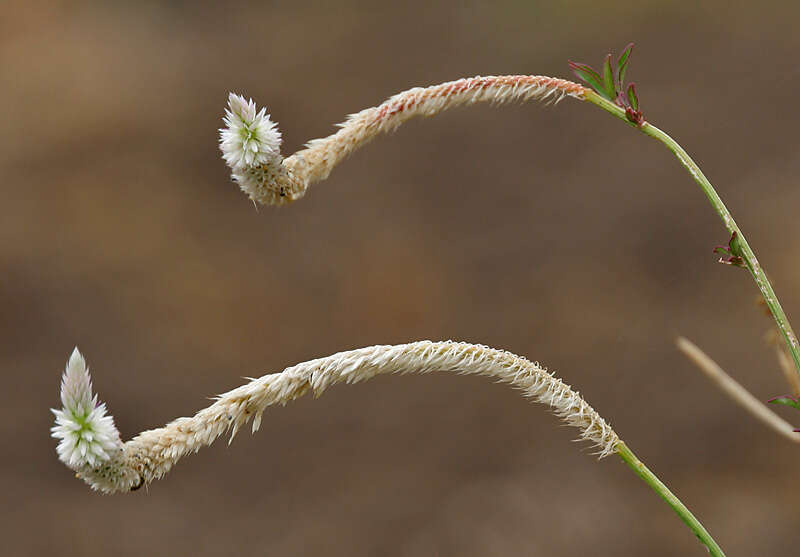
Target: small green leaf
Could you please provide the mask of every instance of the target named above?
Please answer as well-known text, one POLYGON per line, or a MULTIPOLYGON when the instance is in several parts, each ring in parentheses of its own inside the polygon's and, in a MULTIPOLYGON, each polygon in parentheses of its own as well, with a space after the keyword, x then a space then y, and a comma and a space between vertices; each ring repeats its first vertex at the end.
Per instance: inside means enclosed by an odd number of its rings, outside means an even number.
POLYGON ((631 108, 635 111, 639 112, 639 104, 638 97, 635 90, 635 84, 631 83, 627 90, 627 97, 631 108))
POLYGON ((800 401, 792 397, 787 395, 773 398, 768 401, 768 403, 786 405, 794 408, 800 411, 800 401))
POLYGON ((601 76, 594 69, 587 65, 569 61, 569 66, 575 75, 586 83, 597 92, 602 95, 603 93, 603 88, 601 76))
POLYGON ((605 59, 603 66, 603 83, 604 95, 609 100, 613 102, 617 96, 611 60, 611 54, 608 54, 605 59))
POLYGON ((617 81, 620 88, 624 88, 624 80, 630 56, 634 43, 629 43, 625 48, 618 60, 617 65, 617 81))

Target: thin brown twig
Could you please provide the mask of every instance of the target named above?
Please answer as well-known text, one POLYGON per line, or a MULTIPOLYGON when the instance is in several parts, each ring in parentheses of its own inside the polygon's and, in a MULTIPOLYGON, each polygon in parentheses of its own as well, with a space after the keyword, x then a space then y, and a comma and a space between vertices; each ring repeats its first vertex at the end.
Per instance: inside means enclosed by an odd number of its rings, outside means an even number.
POLYGON ((771 329, 765 336, 766 343, 774 347, 779 366, 792 392, 795 397, 800 397, 800 376, 796 372, 792 361, 781 341, 779 331, 775 329, 771 329))
POLYGON ((794 427, 771 410, 739 383, 731 377, 713 360, 694 344, 684 337, 678 337, 676 341, 677 347, 710 379, 725 393, 752 415, 773 430, 795 443, 800 443, 800 434, 794 431, 794 427))
POLYGON ((776 348, 776 354, 779 365, 791 389, 794 396, 800 397, 800 377, 795 370, 792 360, 787 354, 783 346, 779 345, 776 348))

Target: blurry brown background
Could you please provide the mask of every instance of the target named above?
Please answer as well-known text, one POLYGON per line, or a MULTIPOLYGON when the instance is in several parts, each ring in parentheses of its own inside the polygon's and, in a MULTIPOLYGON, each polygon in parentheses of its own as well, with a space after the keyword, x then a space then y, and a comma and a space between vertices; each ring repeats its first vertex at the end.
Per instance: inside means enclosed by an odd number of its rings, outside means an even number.
POLYGON ((479 74, 536 73, 568 77, 567 58, 597 64, 606 51, 637 41, 629 76, 636 81, 647 118, 673 134, 702 164, 756 247, 790 315, 800 324, 800 193, 796 98, 800 83, 796 3, 556 2, 374 3, 70 2, 5 2, 0 9, 0 193, 0 312, 2 545, 9 555, 267 554, 272 555, 704 555, 703 549, 665 505, 614 456, 598 463, 555 418, 502 385, 448 374, 381 378, 267 411, 261 431, 199 452, 147 490, 111 497, 94 494, 57 461, 49 431, 62 368, 75 343, 87 355, 97 389, 126 438, 208 405, 207 397, 300 361, 370 344, 452 338, 499 346, 547 364, 581 392, 693 510, 731 555, 787 555, 800 543, 797 485, 800 451, 744 415, 676 352, 672 340, 681 333, 695 340, 762 399, 788 391, 762 335, 771 325, 754 304, 756 290, 744 271, 716 264, 711 249, 728 238, 700 191, 664 148, 589 105, 566 100, 558 106, 477 106, 414 122, 364 148, 289 209, 255 209, 232 184, 216 147, 227 91, 242 92, 268 108, 282 128, 285 154, 333 130, 334 123, 403 89, 479 74))

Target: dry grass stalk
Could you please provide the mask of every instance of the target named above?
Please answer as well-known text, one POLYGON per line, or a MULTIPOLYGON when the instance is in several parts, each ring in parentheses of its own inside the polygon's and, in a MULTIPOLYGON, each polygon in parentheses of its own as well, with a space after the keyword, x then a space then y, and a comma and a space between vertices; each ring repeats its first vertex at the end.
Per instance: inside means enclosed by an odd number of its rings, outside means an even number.
POLYGON ((686 338, 679 337, 676 341, 678 348, 710 379, 735 402, 757 419, 781 435, 795 443, 800 443, 800 434, 794 431, 794 426, 784 420, 765 405, 740 384, 726 373, 721 367, 698 347, 686 338))

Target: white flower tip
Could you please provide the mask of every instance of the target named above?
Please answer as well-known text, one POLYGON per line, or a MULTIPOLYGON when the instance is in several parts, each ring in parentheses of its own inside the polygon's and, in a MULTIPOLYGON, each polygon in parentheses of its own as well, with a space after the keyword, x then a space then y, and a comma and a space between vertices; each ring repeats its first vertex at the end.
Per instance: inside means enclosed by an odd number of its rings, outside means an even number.
POLYGON ((75 369, 76 370, 85 371, 86 369, 85 360, 79 350, 77 346, 76 346, 70 356, 67 366, 67 370, 75 369))
POLYGON ((228 98, 228 105, 223 120, 226 126, 220 129, 220 147, 225 161, 231 169, 240 171, 264 165, 280 163, 282 159, 280 154, 281 136, 276 124, 272 122, 264 107, 257 113, 257 107, 252 99, 246 100, 243 96, 230 92, 228 98))
POLYGON ((57 450, 60 460, 73 469, 78 470, 87 466, 94 467, 110 459, 113 454, 121 449, 122 445, 119 433, 114 424, 112 417, 106 415, 105 404, 99 403, 97 396, 92 394, 91 378, 84 358, 76 347, 71 354, 62 377, 61 392, 62 409, 53 411, 56 417, 55 425, 51 429, 51 436, 60 440, 57 450))
POLYGON ((69 358, 62 377, 61 388, 61 398, 64 408, 72 409, 88 412, 91 408, 92 404, 91 381, 87 366, 84 358, 76 346, 69 358))
POLYGON ((253 99, 245 100, 244 96, 229 92, 228 97, 228 109, 234 114, 243 119, 253 119, 256 113, 255 111, 256 107, 253 99))

